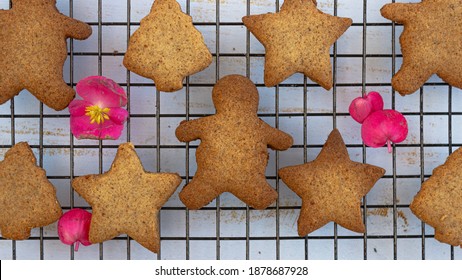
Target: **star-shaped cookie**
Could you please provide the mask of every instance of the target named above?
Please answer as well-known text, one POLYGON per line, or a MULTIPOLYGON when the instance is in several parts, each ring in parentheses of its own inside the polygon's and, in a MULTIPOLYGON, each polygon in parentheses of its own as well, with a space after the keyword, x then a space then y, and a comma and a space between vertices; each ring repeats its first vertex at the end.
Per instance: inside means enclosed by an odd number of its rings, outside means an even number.
POLYGON ((451 85, 462 88, 462 65, 460 61, 462 57, 462 35, 460 31, 462 27, 462 2, 458 0, 425 0, 419 3, 394 3, 385 5, 381 10, 381 14, 386 18, 404 25, 404 30, 400 37, 400 41, 403 58, 401 69, 392 77, 392 87, 402 95, 411 94, 418 90, 433 74, 437 74, 440 78, 451 85))
POLYGON ((156 0, 153 5, 149 14, 141 20, 139 29, 134 33, 130 39, 128 48, 123 63, 128 70, 132 71, 141 76, 154 80, 156 87, 159 91, 171 92, 179 90, 183 87, 183 79, 188 76, 203 70, 212 63, 212 56, 204 42, 203 36, 193 25, 191 16, 182 12, 179 4, 174 0, 156 0))
POLYGON ((56 189, 47 179, 45 170, 36 165, 36 159, 29 145, 25 142, 21 142, 9 149, 5 155, 4 160, 0 162, 0 227, 3 238, 17 240, 21 240, 29 238, 31 229, 48 225, 58 220, 62 213, 60 205, 56 197, 56 189))
POLYGON ((304 236, 332 221, 352 231, 365 232, 361 211, 361 200, 384 174, 386 170, 375 166, 351 161, 346 147, 339 131, 335 129, 330 134, 320 153, 314 161, 300 165, 281 168, 278 173, 284 183, 302 199, 302 204, 298 224, 298 232, 300 236, 304 236))
POLYGON ((159 210, 174 192, 181 182, 180 175, 173 173, 154 173, 146 172, 131 143, 120 144, 115 158, 109 171, 100 175, 88 175, 72 180, 72 186, 92 207, 93 213, 90 226, 89 239, 91 243, 97 243, 109 240, 121 234, 125 233, 146 248, 157 254, 160 247, 160 237, 158 225, 158 218, 159 210))
POLYGON ((352 24, 352 19, 333 16, 324 13, 317 9, 315 0, 285 0, 282 6, 280 12, 257 15, 243 16, 242 21, 252 34, 264 45, 266 53, 265 58, 264 82, 267 87, 275 86, 297 72, 301 72, 312 80, 328 90, 332 87, 333 83, 330 53, 330 47, 352 24))
POLYGON ((434 169, 431 177, 423 183, 421 189, 414 198, 410 206, 411 211, 420 219, 431 226, 435 229, 435 239, 454 246, 462 246, 462 174, 459 169, 462 164, 462 148, 459 148, 450 155, 444 164, 434 169))

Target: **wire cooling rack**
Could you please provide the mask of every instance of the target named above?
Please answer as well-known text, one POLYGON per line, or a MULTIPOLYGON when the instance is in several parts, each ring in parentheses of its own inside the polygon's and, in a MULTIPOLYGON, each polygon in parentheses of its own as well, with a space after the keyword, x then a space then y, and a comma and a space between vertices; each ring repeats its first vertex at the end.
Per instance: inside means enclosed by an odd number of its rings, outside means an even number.
MULTIPOLYGON (((0 259, 462 259, 461 250, 435 241, 433 229, 416 218, 409 209, 409 203, 436 166, 442 164, 450 153, 462 143, 462 134, 458 129, 462 120, 462 95, 459 89, 452 88, 434 76, 417 93, 403 98, 393 91, 390 83, 392 75, 398 70, 402 59, 398 42, 402 27, 380 17, 380 8, 391 0, 318 0, 318 7, 326 13, 353 18, 354 23, 331 49, 334 79, 333 90, 326 91, 298 73, 274 88, 266 88, 263 84, 264 47, 242 25, 241 16, 278 11, 283 1, 271 0, 180 0, 182 10, 193 17, 194 24, 201 31, 214 58, 212 65, 205 70, 186 79, 184 89, 174 93, 158 92, 152 82, 126 70, 121 64, 130 36, 138 27, 140 19, 149 13, 153 0, 57 0, 60 12, 89 23, 93 29, 93 36, 85 41, 69 41, 69 55, 63 72, 68 83, 74 86, 80 79, 90 75, 106 75, 126 88, 129 97, 128 108, 130 116, 121 139, 114 141, 75 140, 70 133, 68 110, 56 112, 44 106, 27 93, 22 93, 10 102, 0 106, 0 155, 17 142, 28 141, 35 152, 40 166, 44 167, 51 182, 56 186, 59 200, 65 211, 74 207, 91 208, 70 188, 70 181, 76 176, 106 172, 109 168, 119 144, 128 141, 133 142, 147 171, 179 172, 184 182, 160 212, 161 248, 159 254, 151 253, 126 236, 88 247, 81 246, 78 252, 60 242, 56 230, 56 224, 33 230, 31 239, 24 241, 0 240, 0 259), (283 152, 271 152, 266 177, 279 193, 278 201, 266 210, 251 210, 231 195, 225 193, 206 207, 197 211, 188 211, 178 198, 178 191, 194 176, 196 141, 186 145, 175 138, 174 131, 180 121, 214 113, 210 92, 217 78, 233 73, 249 76, 258 87, 260 94, 259 116, 270 124, 292 134, 295 142, 293 148, 283 152), (296 224, 301 201, 276 175, 279 168, 312 160, 316 157, 333 127, 340 129, 353 160, 380 166, 388 170, 362 202, 366 234, 358 234, 331 223, 305 237, 298 237, 296 224), (391 155, 385 148, 372 149, 362 145, 359 126, 348 116, 348 106, 353 98, 372 90, 378 91, 384 96, 386 108, 394 108, 403 112, 408 120, 410 131, 406 141, 393 147, 391 155)), ((8 9, 12 3, 6 0, 0 0, 0 8, 8 9)))

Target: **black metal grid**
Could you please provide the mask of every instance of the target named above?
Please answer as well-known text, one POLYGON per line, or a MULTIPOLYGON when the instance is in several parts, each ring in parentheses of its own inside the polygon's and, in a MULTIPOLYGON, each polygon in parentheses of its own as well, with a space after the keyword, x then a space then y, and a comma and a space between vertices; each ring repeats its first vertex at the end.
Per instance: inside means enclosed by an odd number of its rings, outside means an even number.
MULTIPOLYGON (((184 241, 186 245, 185 259, 190 259, 191 241, 216 241, 216 258, 220 259, 221 243, 226 240, 237 240, 245 242, 245 259, 251 259, 250 244, 252 240, 274 240, 276 243, 274 255, 267 258, 281 259, 281 240, 304 240, 305 259, 309 258, 309 240, 332 240, 333 252, 332 259, 338 259, 338 242, 342 239, 357 239, 363 241, 363 259, 368 259, 368 240, 377 239, 393 239, 393 258, 398 260, 398 244, 400 239, 421 239, 421 258, 426 259, 425 248, 427 239, 434 236, 427 233, 423 222, 420 234, 398 234, 397 224, 399 210, 408 208, 409 204, 401 204, 397 202, 398 179, 419 178, 422 182, 431 175, 425 173, 425 147, 444 147, 451 153, 454 146, 462 145, 452 142, 452 116, 462 114, 462 112, 453 111, 451 102, 453 94, 453 88, 444 83, 439 82, 424 84, 428 86, 436 86, 447 89, 449 95, 447 112, 426 112, 423 107, 424 99, 424 88, 419 89, 420 107, 419 112, 406 113, 405 116, 418 116, 420 121, 420 138, 418 144, 401 144, 393 146, 392 174, 384 177, 392 180, 393 204, 368 204, 366 195, 363 201, 363 210, 366 234, 347 236, 338 234, 338 227, 334 224, 333 233, 327 236, 309 235, 305 237, 280 235, 280 210, 300 210, 299 206, 281 206, 279 200, 268 209, 276 211, 276 236, 266 237, 250 236, 250 214, 253 210, 248 207, 223 207, 219 197, 216 201, 216 206, 208 206, 199 211, 215 211, 216 224, 215 237, 190 237, 190 218, 191 212, 183 207, 164 207, 162 211, 185 211, 186 223, 185 237, 161 237, 161 241, 184 241), (368 208, 392 209, 393 221, 393 235, 368 235, 366 216, 368 208), (448 143, 424 144, 424 117, 429 115, 448 116, 448 143), (420 152, 420 175, 397 175, 397 147, 417 147, 420 152), (225 210, 238 210, 245 211, 245 236, 227 237, 220 234, 221 212, 225 210)), ((338 87, 360 87, 364 93, 370 87, 391 87, 391 83, 368 83, 366 71, 368 58, 389 58, 392 62, 392 74, 397 71, 397 58, 402 57, 397 53, 396 42, 398 34, 396 23, 376 23, 367 21, 368 1, 363 0, 362 6, 363 14, 363 22, 353 22, 353 27, 362 28, 362 54, 342 54, 337 52, 337 44, 332 48, 333 74, 334 80, 332 106, 332 113, 309 112, 307 108, 310 101, 310 89, 320 87, 304 78, 302 83, 289 84, 285 83, 274 87, 275 109, 274 113, 261 113, 261 117, 274 119, 277 128, 281 117, 303 117, 303 144, 291 147, 303 150, 304 163, 308 160, 308 154, 313 148, 318 149, 323 146, 308 143, 308 119, 312 117, 331 117, 334 129, 337 125, 337 118, 348 115, 337 110, 338 87), (384 26, 392 29, 391 54, 379 54, 369 53, 367 47, 367 28, 376 26, 384 26), (362 65, 361 83, 337 83, 337 70, 338 58, 360 58, 362 65), (285 87, 296 88, 303 91, 303 113, 284 113, 279 111, 280 89, 285 87)), ((152 87, 153 83, 131 83, 131 73, 127 70, 125 83, 120 84, 126 88, 129 99, 127 107, 130 115, 125 132, 127 142, 131 139, 130 131, 131 119, 142 118, 153 118, 156 123, 156 145, 137 145, 138 150, 148 149, 155 150, 156 170, 161 172, 161 149, 180 149, 185 151, 185 166, 184 183, 188 182, 194 174, 190 172, 190 154, 198 146, 190 144, 161 145, 161 122, 168 118, 181 118, 188 119, 204 116, 204 114, 190 114, 190 89, 196 87, 213 87, 213 84, 193 84, 188 77, 185 81, 185 114, 161 114, 161 98, 164 93, 156 92, 156 106, 151 114, 135 114, 130 112, 130 96, 132 87, 152 87)), ((49 176, 49 179, 61 179, 69 181, 73 179, 75 166, 74 153, 75 149, 97 149, 99 156, 99 173, 103 173, 103 149, 116 149, 117 145, 107 141, 103 141, 82 145, 76 142, 71 134, 69 145, 44 145, 44 120, 55 118, 66 118, 70 116, 64 111, 57 114, 48 114, 44 112, 43 104, 40 104, 39 114, 15 114, 15 100, 10 102, 11 114, 0 115, 0 121, 11 121, 11 145, 2 145, 0 148, 10 148, 16 141, 15 123, 18 119, 33 118, 39 120, 39 144, 31 147, 39 150, 38 162, 42 167, 44 149, 55 149, 64 148, 70 150, 70 176, 49 176)), ((132 0, 126 0, 127 10, 127 22, 103 22, 103 0, 98 0, 98 22, 87 22, 97 30, 93 36, 98 36, 98 52, 75 52, 73 39, 69 43, 69 64, 70 84, 74 86, 77 82, 74 78, 75 65, 74 61, 76 56, 86 56, 97 57, 99 75, 103 74, 103 58, 110 56, 123 56, 124 53, 103 52, 102 43, 103 26, 126 26, 127 43, 133 26, 138 26, 140 22, 131 22, 131 14, 132 0)), ((216 62, 215 77, 220 77, 220 57, 237 57, 246 58, 245 73, 249 78, 252 71, 250 59, 265 56, 261 54, 251 53, 251 34, 246 30, 246 53, 220 53, 220 28, 226 26, 242 26, 241 22, 224 22, 220 20, 221 10, 220 1, 216 1, 216 22, 195 22, 195 26, 214 26, 216 30, 216 51, 213 55, 216 62)), ((45 236, 41 228, 39 237, 31 237, 31 240, 39 240, 40 259, 44 259, 44 240, 57 240, 58 236, 45 236)), ((267 176, 268 180, 274 180, 276 189, 279 193, 281 183, 277 175, 279 167, 279 153, 275 151, 276 169, 275 176, 267 176)), ((127 240, 126 259, 132 259, 132 243, 128 237, 117 237, 116 240, 127 240)), ((361 148, 363 162, 367 161, 367 149, 363 144, 349 144, 348 148, 361 148)), ((70 205, 62 207, 66 210, 75 207, 75 193, 70 189, 70 205)), ((69 16, 73 16, 74 5, 79 5, 79 1, 69 0, 69 16)), ((99 244, 99 258, 104 260, 106 243, 99 244)), ((16 241, 12 241, 11 259, 16 259, 16 241)), ((338 15, 338 0, 333 0, 333 15, 338 15)), ((250 16, 252 1, 246 0, 246 14, 250 16)), ((190 13, 191 2, 195 0, 186 0, 186 13, 190 13)), ((75 259, 73 248, 69 248, 69 259, 75 259)), ((396 93, 392 92, 392 108, 395 108, 396 93)), ((280 1, 275 0, 274 11, 279 11, 280 1)), ((450 247, 450 258, 455 259, 454 247, 450 247)), ((162 260, 162 250, 156 257, 162 260)), ((265 85, 257 83, 257 87, 261 88, 265 85)))

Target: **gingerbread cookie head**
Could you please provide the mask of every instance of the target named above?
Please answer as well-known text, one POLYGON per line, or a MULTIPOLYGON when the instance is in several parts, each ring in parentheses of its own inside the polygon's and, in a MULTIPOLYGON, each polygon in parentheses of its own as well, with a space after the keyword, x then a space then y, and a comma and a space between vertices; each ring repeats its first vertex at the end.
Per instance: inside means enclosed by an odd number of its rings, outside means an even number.
POLYGON ((246 16, 242 18, 243 23, 249 30, 265 47, 265 59, 264 82, 267 87, 275 86, 288 78, 295 73, 300 72, 327 90, 331 88, 333 84, 332 66, 330 60, 330 48, 335 42, 352 24, 352 19, 333 16, 321 12, 316 6, 316 1, 310 0, 285 0, 282 6, 280 12, 246 16))
POLYGON ((258 92, 255 86, 248 78, 238 75, 229 75, 219 80, 213 90, 213 100, 218 112, 214 115, 189 121, 183 121, 176 130, 176 136, 180 141, 187 142, 200 139, 201 141, 196 153, 197 171, 192 180, 184 187, 179 196, 183 203, 190 209, 198 209, 208 204, 220 194, 228 191, 245 203, 256 209, 264 209, 276 200, 278 194, 266 181, 265 172, 269 157, 268 147, 277 150, 286 150, 292 145, 293 141, 291 136, 265 123, 257 117, 258 99, 258 92))
POLYGON ((66 38, 71 38, 83 40, 89 37, 92 32, 89 25, 59 13, 55 5, 55 1, 47 0, 14 0, 11 10, 0 10, 0 104, 7 102, 25 88, 47 106, 56 110, 61 110, 66 108, 75 95, 74 90, 64 82, 62 71, 67 54, 66 38))
POLYGON ((411 211, 420 219, 435 229, 435 239, 454 246, 462 246, 462 187, 460 182, 462 181, 462 175, 459 168, 462 164, 462 150, 460 147, 450 155, 445 163, 439 166, 433 170, 432 176, 423 183, 421 189, 414 198, 410 206, 411 211))
POLYGON ((21 240, 29 238, 31 229, 37 227, 46 226, 58 220, 62 213, 62 211, 56 196, 56 191, 53 185, 47 179, 45 170, 36 165, 36 159, 32 151, 27 143, 21 142, 9 149, 5 155, 4 160, 0 162, 0 228, 3 238, 17 240, 21 240))
POLYGON ((403 62, 400 69, 392 78, 392 87, 402 95, 412 94, 418 90, 433 74, 437 74, 443 80, 453 86, 462 88, 462 66, 459 62, 462 58, 462 43, 460 32, 462 25, 462 3, 458 0, 425 0, 418 3, 393 3, 385 5, 381 10, 382 16, 403 25, 404 29, 400 37, 400 43, 403 56, 403 62))
POLYGON ((248 79, 244 79, 235 75, 230 75, 219 80, 214 87, 212 93, 212 100, 218 114, 226 112, 234 112, 237 114, 256 114, 258 110, 259 98, 258 90, 252 82, 248 79), (232 83, 238 79, 239 83, 232 83))
POLYGON ((203 70, 212 62, 212 56, 204 42, 202 35, 194 26, 190 16, 182 12, 179 4, 174 0, 156 0, 153 5, 149 15, 142 19, 138 30, 131 36, 126 54, 123 63, 127 69, 139 75, 154 80, 156 87, 159 91, 173 92, 179 90, 183 87, 183 81, 185 77, 203 70))

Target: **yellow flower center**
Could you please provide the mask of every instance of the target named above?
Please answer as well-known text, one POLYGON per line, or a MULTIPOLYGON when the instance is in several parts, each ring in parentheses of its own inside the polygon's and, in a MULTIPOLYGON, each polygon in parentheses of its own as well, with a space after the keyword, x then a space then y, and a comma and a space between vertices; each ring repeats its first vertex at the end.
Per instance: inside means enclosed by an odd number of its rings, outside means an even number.
POLYGON ((110 110, 110 108, 102 108, 97 105, 92 105, 94 106, 88 106, 85 111, 86 113, 85 115, 90 117, 90 123, 92 124, 96 122, 98 124, 104 123, 104 121, 109 119, 108 113, 110 110))

